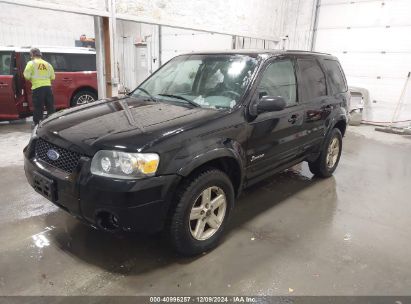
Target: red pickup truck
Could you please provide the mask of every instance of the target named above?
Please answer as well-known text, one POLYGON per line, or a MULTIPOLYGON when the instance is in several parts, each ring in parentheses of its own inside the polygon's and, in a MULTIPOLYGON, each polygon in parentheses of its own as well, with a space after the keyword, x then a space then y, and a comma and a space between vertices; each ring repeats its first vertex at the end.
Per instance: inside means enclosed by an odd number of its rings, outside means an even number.
MULTIPOLYGON (((44 47, 39 47, 45 60, 49 62, 54 68, 56 77, 52 84, 53 91, 56 109, 62 109, 91 102, 97 100, 97 85, 96 62, 95 52, 91 49, 74 47, 70 48, 44 47)), ((31 116, 33 111, 31 88, 31 83, 23 78, 23 72, 26 64, 30 59, 29 53, 30 47, 0 47, 0 120, 14 120, 26 117, 31 116)))

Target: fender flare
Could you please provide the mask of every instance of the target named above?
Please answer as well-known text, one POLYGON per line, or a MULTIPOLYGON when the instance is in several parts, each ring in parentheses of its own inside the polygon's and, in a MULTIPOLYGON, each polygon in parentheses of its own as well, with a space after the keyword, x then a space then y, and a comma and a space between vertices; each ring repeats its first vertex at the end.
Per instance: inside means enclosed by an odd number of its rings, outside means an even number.
POLYGON ((244 169, 243 162, 238 152, 233 149, 227 148, 217 148, 212 150, 206 151, 203 153, 197 154, 193 159, 177 170, 177 174, 183 176, 187 176, 194 170, 204 164, 210 161, 225 157, 231 158, 235 160, 239 166, 242 175, 242 177, 244 173, 244 169))
MULTIPOLYGON (((327 138, 329 135, 332 129, 334 129, 337 124, 342 121, 345 123, 345 124, 347 128, 348 122, 348 120, 346 116, 341 114, 333 119, 330 125, 330 126, 327 131, 326 134, 325 138, 327 138)), ((342 134, 343 136, 345 135, 343 134, 342 134)))
POLYGON ((336 124, 340 122, 340 121, 344 121, 344 122, 347 128, 348 123, 347 121, 347 117, 344 115, 340 115, 334 118, 333 118, 330 124, 330 125, 324 135, 324 138, 322 143, 321 144, 321 148, 320 152, 322 150, 324 146, 326 141, 327 141, 328 136, 330 136, 331 131, 335 128, 336 124))

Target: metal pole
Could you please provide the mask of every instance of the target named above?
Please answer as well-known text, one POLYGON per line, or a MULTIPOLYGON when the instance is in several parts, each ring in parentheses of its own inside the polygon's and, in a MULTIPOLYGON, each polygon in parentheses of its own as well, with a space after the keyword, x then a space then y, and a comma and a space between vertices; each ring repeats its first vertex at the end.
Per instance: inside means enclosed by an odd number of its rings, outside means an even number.
POLYGON ((159 68, 162 64, 162 25, 158 25, 158 39, 159 43, 158 41, 159 56, 158 60, 159 64, 159 68))
POLYGON ((112 84, 112 76, 111 78, 112 72, 111 52, 110 43, 110 33, 109 18, 107 17, 103 17, 102 23, 103 27, 103 32, 104 40, 103 38, 104 44, 104 61, 105 69, 104 67, 105 74, 105 78, 106 82, 105 85, 106 93, 106 97, 112 97, 113 95, 112 84))
POLYGON ((314 0, 316 1, 314 17, 314 20, 312 28, 312 34, 310 50, 313 51, 314 51, 316 38, 317 35, 319 14, 321 4, 321 0, 314 0))
POLYGON ((117 58, 117 53, 116 24, 116 0, 108 0, 109 5, 108 7, 110 15, 109 20, 109 44, 110 50, 111 72, 111 78, 110 80, 111 84, 112 96, 118 96, 118 69, 117 65, 118 61, 117 58))
POLYGON ((403 99, 404 101, 404 96, 406 91, 409 80, 410 80, 411 72, 408 72, 408 74, 402 90, 401 93, 400 97, 397 103, 396 107, 392 116, 391 121, 389 126, 391 129, 394 123, 394 120, 398 114, 398 112, 402 104, 403 99))
POLYGON ((236 43, 237 37, 238 36, 234 35, 232 37, 232 49, 236 49, 236 43))
POLYGON ((103 24, 102 17, 96 16, 94 18, 95 46, 96 48, 96 62, 97 74, 98 96, 99 99, 106 98, 106 81, 105 74, 104 49, 104 45, 103 24))

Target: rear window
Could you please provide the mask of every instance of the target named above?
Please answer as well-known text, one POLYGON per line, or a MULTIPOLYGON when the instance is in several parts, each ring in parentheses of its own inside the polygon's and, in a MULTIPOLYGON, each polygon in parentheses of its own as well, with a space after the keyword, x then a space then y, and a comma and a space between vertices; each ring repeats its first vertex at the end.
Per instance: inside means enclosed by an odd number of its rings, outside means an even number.
POLYGON ((326 81, 325 76, 317 61, 313 59, 298 59, 298 62, 300 78, 299 84, 301 89, 302 100, 311 100, 323 96, 327 95, 326 88, 326 81))
POLYGON ((324 65, 325 67, 325 71, 330 85, 331 91, 334 94, 339 93, 346 92, 348 88, 347 87, 344 76, 343 75, 341 67, 338 61, 326 59, 327 60, 323 60, 324 65))
MULTIPOLYGON (((49 62, 53 67, 56 72, 67 72, 90 71, 96 71, 96 58, 95 54, 77 54, 55 53, 43 53, 43 59, 49 62)), ((25 65, 30 59, 29 53, 24 53, 24 57, 25 65)))

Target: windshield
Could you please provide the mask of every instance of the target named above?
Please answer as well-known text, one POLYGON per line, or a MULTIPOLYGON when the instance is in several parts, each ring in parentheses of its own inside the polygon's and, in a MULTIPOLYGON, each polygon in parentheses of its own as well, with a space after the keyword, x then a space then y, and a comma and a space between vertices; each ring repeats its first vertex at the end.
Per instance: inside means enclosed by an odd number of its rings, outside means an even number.
POLYGON ((134 91, 133 96, 140 97, 142 96, 157 100, 184 103, 205 108, 228 109, 233 108, 240 100, 251 79, 258 62, 256 58, 241 55, 186 55, 174 58, 134 91))

